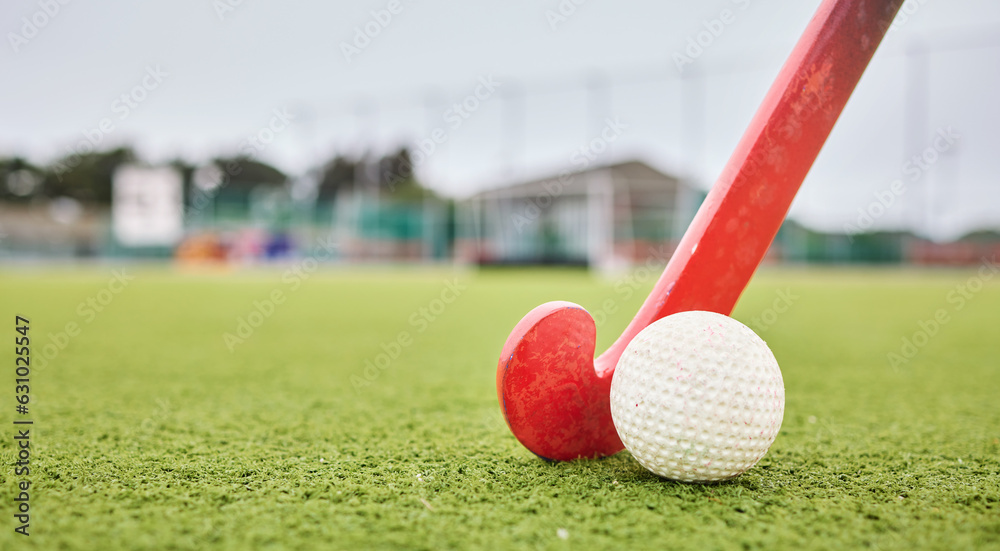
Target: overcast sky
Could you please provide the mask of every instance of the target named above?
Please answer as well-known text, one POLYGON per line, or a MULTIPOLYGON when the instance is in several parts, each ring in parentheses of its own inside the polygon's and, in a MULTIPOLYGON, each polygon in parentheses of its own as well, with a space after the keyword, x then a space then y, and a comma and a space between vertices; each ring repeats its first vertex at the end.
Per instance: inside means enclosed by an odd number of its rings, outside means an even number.
MULTIPOLYGON (((448 2, 441 0, 384 0, 268 2, 261 0, 180 0, 161 2, 43 0, 0 3, 0 26, 6 41, 0 52, 0 155, 20 154, 42 163, 76 150, 88 135, 102 146, 130 143, 153 162, 180 156, 199 162, 216 155, 250 152, 296 176, 335 153, 378 151, 409 143, 435 144, 418 171, 429 186, 458 197, 492 184, 580 165, 582 150, 611 123, 614 140, 600 160, 640 158, 708 188, 721 169, 795 41, 820 2, 813 0, 613 1, 603 0, 448 2), (719 34, 681 69, 676 59, 707 25, 719 34), (729 9, 728 23, 715 23, 729 9)), ((872 211, 874 228, 908 227, 944 239, 978 228, 1000 228, 1000 186, 995 159, 1000 148, 1000 3, 993 0, 907 0, 906 13, 898 17, 803 187, 791 214, 816 228, 836 230, 865 223, 857 209, 872 211), (935 145, 935 135, 950 136, 946 149, 916 169, 907 160, 935 145), (902 192, 888 209, 871 208, 877 192, 889 190, 894 180, 903 180, 902 192)))

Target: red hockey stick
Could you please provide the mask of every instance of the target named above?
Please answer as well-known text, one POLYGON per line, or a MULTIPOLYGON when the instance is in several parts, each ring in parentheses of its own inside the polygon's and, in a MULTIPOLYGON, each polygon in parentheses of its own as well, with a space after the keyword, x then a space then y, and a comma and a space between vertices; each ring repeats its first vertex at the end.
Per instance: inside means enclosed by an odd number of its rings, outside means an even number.
POLYGON ((797 192, 903 0, 824 0, 790 55, 719 178, 699 210, 657 284, 621 337, 594 361, 596 327, 592 318, 581 306, 566 302, 549 302, 534 309, 520 321, 506 341, 498 364, 497 381, 498 396, 506 421, 519 441, 538 456, 554 461, 611 455, 623 449, 610 415, 609 394, 613 371, 623 350, 637 333, 655 320, 680 311, 705 310, 729 314, 770 246, 797 192))

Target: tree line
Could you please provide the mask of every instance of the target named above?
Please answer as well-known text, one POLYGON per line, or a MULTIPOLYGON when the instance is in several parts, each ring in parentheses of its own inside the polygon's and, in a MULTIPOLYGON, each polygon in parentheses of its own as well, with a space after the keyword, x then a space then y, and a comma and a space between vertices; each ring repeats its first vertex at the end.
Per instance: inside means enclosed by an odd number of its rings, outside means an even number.
MULTIPOLYGON (((124 164, 148 164, 132 147, 124 146, 74 155, 70 158, 58 159, 49 164, 37 164, 19 156, 0 156, 0 201, 12 203, 28 203, 40 200, 68 197, 89 205, 110 205, 112 198, 112 182, 115 171, 124 164)), ((412 170, 413 165, 409 150, 404 147, 382 155, 368 154, 353 156, 335 154, 315 169, 315 198, 320 201, 330 201, 342 191, 369 191, 404 201, 421 199, 434 194, 418 181, 412 170)), ((279 187, 291 185, 291 176, 278 168, 248 156, 216 157, 206 164, 214 164, 226 178, 226 187, 231 190, 247 189, 263 185, 279 187)), ((167 164, 178 170, 184 182, 186 197, 190 198, 196 171, 201 167, 182 159, 174 159, 167 164)))

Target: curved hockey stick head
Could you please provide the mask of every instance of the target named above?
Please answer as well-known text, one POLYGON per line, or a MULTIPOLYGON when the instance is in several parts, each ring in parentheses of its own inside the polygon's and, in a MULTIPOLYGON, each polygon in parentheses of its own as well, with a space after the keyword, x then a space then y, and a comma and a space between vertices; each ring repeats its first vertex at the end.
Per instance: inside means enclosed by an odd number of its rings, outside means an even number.
POLYGON ((506 420, 512 432, 524 446, 544 459, 565 461, 580 458, 590 458, 614 454, 624 448, 611 420, 609 396, 611 379, 610 372, 602 376, 596 371, 594 358, 596 327, 590 314, 580 306, 567 302, 550 302, 534 308, 519 322, 506 341, 498 366, 497 377, 498 397, 506 420))

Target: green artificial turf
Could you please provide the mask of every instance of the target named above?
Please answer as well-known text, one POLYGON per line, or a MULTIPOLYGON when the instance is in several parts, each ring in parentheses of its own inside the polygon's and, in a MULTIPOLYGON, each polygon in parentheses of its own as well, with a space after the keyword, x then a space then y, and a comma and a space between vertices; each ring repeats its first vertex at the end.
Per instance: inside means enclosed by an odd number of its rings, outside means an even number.
POLYGON ((550 299, 573 300, 595 311, 613 310, 598 328, 599 347, 607 346, 624 327, 652 285, 652 278, 603 279, 581 271, 341 270, 284 277, 280 269, 225 273, 186 273, 164 268, 125 269, 134 278, 119 294, 104 293, 112 268, 9 268, 0 274, 0 340, 13 342, 15 313, 30 317, 33 342, 30 537, 14 534, 15 460, 13 346, 4 346, 0 451, 0 549, 584 549, 588 548, 709 549, 963 549, 1000 547, 1000 276, 955 294, 977 271, 764 270, 755 277, 733 316, 755 327, 772 348, 785 375, 786 409, 780 436, 758 466, 736 480, 714 485, 680 484, 649 475, 625 452, 602 460, 552 464, 539 460, 516 442, 500 419, 495 391, 496 358, 509 331, 527 310, 550 299), (245 341, 228 350, 224 337, 277 289, 284 300, 245 341), (888 359, 940 309, 949 319, 903 364, 888 359), (408 337, 385 371, 364 368, 404 333, 408 337), (79 331, 51 361, 43 362, 45 345, 58 342, 68 323, 78 323, 79 331), (91 314, 87 297, 112 300, 91 314))

